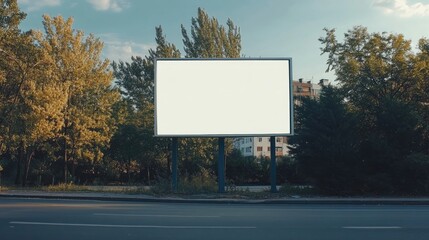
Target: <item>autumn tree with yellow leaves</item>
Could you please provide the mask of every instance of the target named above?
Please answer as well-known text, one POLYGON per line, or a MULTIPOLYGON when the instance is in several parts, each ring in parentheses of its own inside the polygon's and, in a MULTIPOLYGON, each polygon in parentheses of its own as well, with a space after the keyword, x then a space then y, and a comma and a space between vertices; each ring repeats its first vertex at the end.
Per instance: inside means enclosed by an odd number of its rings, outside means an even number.
POLYGON ((44 22, 45 34, 38 33, 37 37, 38 43, 49 60, 52 68, 51 77, 61 88, 61 93, 66 99, 61 109, 62 124, 61 130, 54 140, 61 148, 64 171, 64 182, 68 182, 69 166, 71 166, 73 176, 77 164, 81 161, 99 161, 103 156, 102 149, 107 147, 111 137, 115 130, 115 126, 112 116, 112 105, 119 100, 118 91, 111 84, 114 77, 109 69, 109 60, 100 60, 103 43, 92 35, 85 37, 83 31, 77 31, 72 28, 73 18, 65 20, 61 17, 54 17, 44 16, 44 22))
POLYGON ((65 20, 61 17, 54 17, 44 16, 43 22, 45 29, 44 33, 35 31, 23 32, 19 29, 19 24, 25 17, 25 13, 20 11, 16 0, 0 0, 0 7, 0 156, 4 159, 15 162, 16 175, 15 182, 25 184, 31 169, 32 159, 36 156, 41 159, 45 159, 48 154, 52 161, 62 161, 64 182, 68 182, 70 173, 69 167, 74 170, 76 165, 80 163, 99 161, 103 156, 103 149, 107 148, 111 137, 116 128, 112 116, 112 105, 119 100, 118 91, 112 87, 113 74, 110 70, 109 61, 101 59, 102 43, 92 35, 86 37, 83 32, 72 29, 73 19, 65 20))

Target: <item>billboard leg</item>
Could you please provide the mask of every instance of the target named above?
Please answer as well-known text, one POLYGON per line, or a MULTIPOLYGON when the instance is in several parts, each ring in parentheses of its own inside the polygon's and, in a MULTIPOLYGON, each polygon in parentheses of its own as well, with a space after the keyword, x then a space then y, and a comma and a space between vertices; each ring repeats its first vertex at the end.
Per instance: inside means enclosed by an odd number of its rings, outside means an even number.
POLYGON ((219 137, 218 140, 218 192, 220 193, 224 193, 225 191, 225 138, 223 137, 219 137))
POLYGON ((275 138, 276 137, 272 136, 270 138, 270 153, 271 157, 270 166, 270 172, 271 188, 271 192, 275 193, 276 191, 277 193, 276 178, 276 145, 275 138))
POLYGON ((177 191, 178 183, 177 185, 177 180, 178 162, 178 140, 175 136, 173 139, 172 137, 172 189, 175 193, 177 191))

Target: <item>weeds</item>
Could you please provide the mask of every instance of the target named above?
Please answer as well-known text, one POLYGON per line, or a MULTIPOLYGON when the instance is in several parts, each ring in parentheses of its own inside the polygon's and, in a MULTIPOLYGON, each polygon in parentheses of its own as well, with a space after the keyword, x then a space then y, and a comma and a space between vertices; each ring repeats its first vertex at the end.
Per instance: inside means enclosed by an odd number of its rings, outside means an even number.
POLYGON ((42 190, 51 191, 51 192, 68 191, 87 191, 91 190, 87 187, 85 186, 76 185, 71 183, 68 184, 64 183, 60 183, 62 184, 55 185, 51 185, 46 187, 42 187, 42 190))

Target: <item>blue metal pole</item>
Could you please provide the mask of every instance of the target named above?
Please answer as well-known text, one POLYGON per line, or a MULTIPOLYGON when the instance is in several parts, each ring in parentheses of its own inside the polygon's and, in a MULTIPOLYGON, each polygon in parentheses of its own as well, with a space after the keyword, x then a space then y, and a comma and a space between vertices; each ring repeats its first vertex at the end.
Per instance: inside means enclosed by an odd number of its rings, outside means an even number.
POLYGON ((276 137, 272 136, 270 138, 270 153, 271 157, 270 166, 271 187, 271 192, 275 193, 276 191, 277 193, 276 180, 276 145, 275 138, 276 137))
POLYGON ((219 137, 218 140, 218 192, 220 193, 224 193, 225 191, 225 138, 223 137, 219 137))
POLYGON ((177 179, 178 161, 178 140, 175 136, 173 139, 172 137, 172 189, 175 193, 177 190, 177 185, 178 187, 177 179))

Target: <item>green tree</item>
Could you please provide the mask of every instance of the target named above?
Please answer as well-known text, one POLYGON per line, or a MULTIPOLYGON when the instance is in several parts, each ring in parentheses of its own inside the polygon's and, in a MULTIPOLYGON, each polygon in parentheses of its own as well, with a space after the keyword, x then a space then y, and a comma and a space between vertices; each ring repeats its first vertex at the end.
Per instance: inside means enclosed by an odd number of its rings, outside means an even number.
MULTIPOLYGON (((398 34, 376 33, 369 34, 365 27, 358 26, 344 34, 344 42, 337 42, 334 28, 330 30, 325 29, 326 33, 325 37, 319 39, 322 45, 322 54, 328 54, 327 71, 334 70, 342 89, 346 92, 346 96, 352 105, 362 112, 375 111, 385 99, 397 99, 403 102, 407 102, 412 103, 417 101, 415 93, 418 91, 418 85, 414 73, 414 62, 416 57, 411 48, 411 41, 404 39, 404 35, 398 34)), ((367 119, 369 124, 374 123, 375 119, 367 119)))
MULTIPOLYGON (((149 55, 144 58, 138 57, 132 57, 132 63, 121 62, 112 64, 117 82, 121 89, 123 98, 133 107, 128 109, 134 113, 129 114, 132 118, 127 120, 127 124, 135 124, 142 132, 147 134, 141 140, 148 149, 141 148, 141 165, 153 166, 166 161, 168 168, 167 174, 170 175, 170 139, 153 139, 154 120, 154 58, 180 58, 180 52, 175 45, 167 41, 161 26, 155 27, 156 33, 155 39, 157 44, 156 49, 149 50, 149 55)), ((197 18, 193 18, 192 37, 188 36, 184 27, 182 26, 183 39, 185 46, 186 57, 195 57, 199 58, 210 57, 240 57, 241 46, 239 30, 230 19, 227 23, 228 30, 219 24, 215 18, 210 19, 203 10, 199 9, 197 18)), ((206 168, 212 176, 215 168, 214 157, 217 146, 215 139, 206 139, 192 138, 192 139, 180 139, 180 163, 182 171, 182 176, 191 177, 203 172, 207 173, 206 168)), ((231 148, 231 144, 227 144, 229 151, 231 148)), ((156 172, 164 172, 158 169, 156 172)))
MULTIPOLYGON (((217 19, 208 15, 203 9, 198 8, 197 18, 191 18, 191 35, 188 34, 185 27, 181 24, 184 48, 187 58, 239 58, 241 53, 241 37, 239 28, 235 26, 232 20, 228 19, 226 24, 227 28, 219 23, 217 19)), ((185 176, 192 176, 200 171, 191 171, 187 169, 194 169, 205 168, 210 170, 210 174, 214 175, 216 165, 214 155, 217 149, 217 140, 212 138, 193 138, 189 139, 183 139, 180 143, 182 147, 180 151, 181 155, 181 161, 185 168, 181 168, 184 172, 185 176)), ((228 155, 232 150, 232 143, 231 139, 227 139, 225 147, 228 155)))
POLYGON ((290 140, 292 147, 291 152, 297 160, 299 166, 307 177, 309 177, 317 188, 324 192, 332 194, 343 194, 354 193, 362 191, 362 181, 364 177, 363 164, 359 156, 360 144, 359 139, 356 137, 358 133, 358 124, 357 117, 348 111, 346 103, 344 101, 344 97, 339 90, 331 86, 322 88, 322 92, 319 100, 307 98, 303 98, 302 105, 296 107, 296 120, 295 135, 290 140))
POLYGON ((241 53, 241 39, 240 30, 236 27, 231 19, 227 20, 227 29, 223 26, 219 24, 218 20, 214 17, 210 18, 208 14, 202 9, 198 7, 198 14, 196 18, 192 18, 191 35, 189 36, 185 27, 181 24, 183 41, 186 57, 191 58, 239 58, 241 53))
POLYGON ((422 129, 423 139, 422 141, 425 154, 429 156, 429 124, 427 124, 429 121, 429 41, 426 37, 419 40, 418 48, 419 52, 417 53, 414 75, 417 79, 417 89, 416 93, 418 100, 421 104, 418 106, 419 118, 419 127, 422 129))
POLYGON ((162 26, 155 27, 156 32, 156 36, 155 38, 157 46, 155 50, 151 49, 149 51, 149 55, 144 58, 137 56, 131 58, 131 63, 121 61, 111 63, 117 80, 116 83, 121 89, 121 95, 138 109, 146 107, 148 105, 153 105, 154 97, 154 58, 180 58, 180 52, 175 45, 166 41, 166 37, 163 33, 162 26))
MULTIPOLYGON (((367 29, 359 26, 347 31, 342 42, 337 41, 335 30, 325 29, 327 35, 319 39, 322 44, 322 54, 328 54, 327 71, 334 70, 337 78, 351 111, 358 115, 360 120, 359 131, 355 138, 359 138, 361 143, 360 155, 365 165, 367 180, 365 184, 367 192, 388 193, 400 192, 399 184, 396 179, 401 178, 394 166, 402 166, 412 156, 419 153, 428 154, 428 100, 427 96, 428 84, 428 42, 425 38, 419 41, 418 49, 414 52, 411 46, 411 41, 405 39, 402 34, 375 33, 368 33, 367 29)), ((408 190, 412 191, 412 185, 408 190)))
MULTIPOLYGON (((122 97, 129 107, 126 107, 127 117, 117 133, 120 139, 126 129, 133 129, 139 133, 135 138, 140 146, 134 156, 141 168, 141 172, 145 172, 145 178, 149 181, 156 176, 161 176, 166 177, 161 168, 159 163, 167 161, 166 164, 170 166, 168 149, 170 144, 168 139, 154 139, 154 58, 180 58, 180 52, 175 46, 167 41, 161 26, 155 27, 156 33, 155 39, 157 44, 156 49, 149 49, 149 55, 144 58, 137 56, 131 58, 131 63, 121 61, 112 63, 116 79, 117 86, 120 86, 122 97)), ((112 147, 116 147, 119 151, 125 150, 118 145, 112 147)), ((124 151, 121 155, 127 154, 124 151)), ((118 144, 123 144, 123 141, 118 144)))

